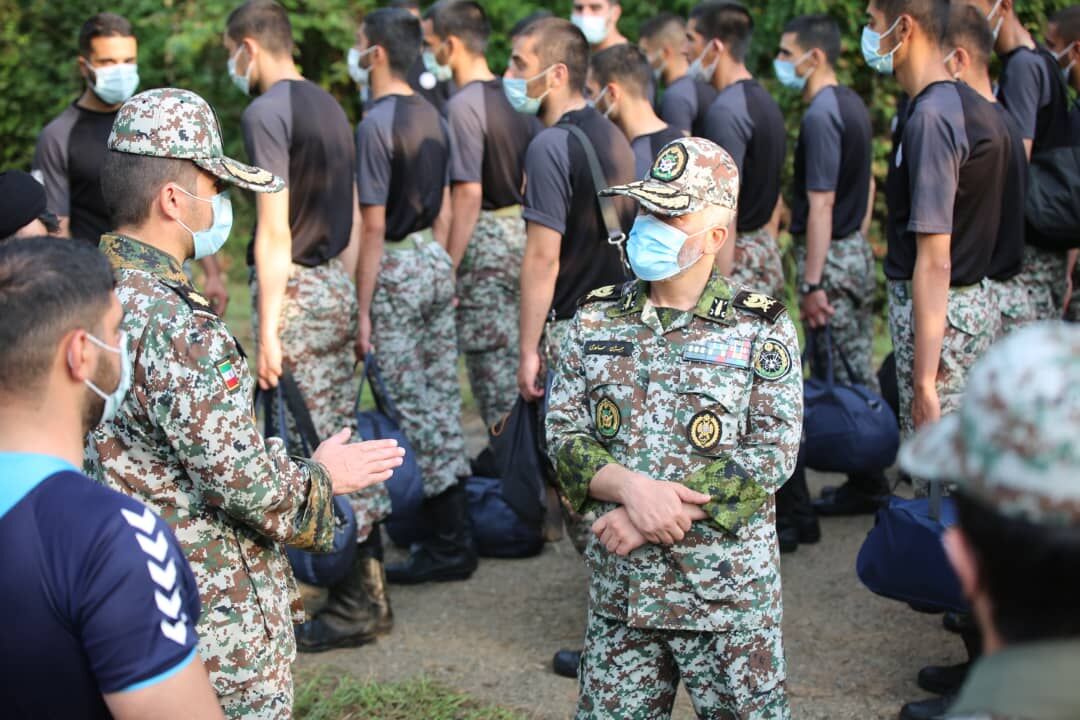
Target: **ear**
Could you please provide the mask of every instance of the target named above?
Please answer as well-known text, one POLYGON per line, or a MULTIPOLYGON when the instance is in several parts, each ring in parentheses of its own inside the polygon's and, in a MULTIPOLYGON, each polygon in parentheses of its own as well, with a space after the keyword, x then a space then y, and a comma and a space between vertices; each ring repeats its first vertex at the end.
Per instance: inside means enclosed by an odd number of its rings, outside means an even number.
POLYGON ((610 83, 601 90, 606 90, 605 100, 606 98, 608 101, 608 106, 620 100, 622 94, 621 87, 614 83, 610 83))
POLYGON ((621 18, 622 13, 622 9, 621 4, 614 4, 613 2, 611 12, 611 20, 613 27, 618 25, 617 24, 621 18))
POLYGON ((964 74, 969 68, 971 64, 971 57, 967 50, 961 47, 956 49, 955 60, 959 74, 964 74))
POLYGON ((1002 0, 1002 12, 1006 14, 1011 14, 1014 9, 1014 0, 1002 0))
POLYGON ((69 332, 60 346, 64 361, 72 380, 80 383, 92 377, 95 369, 95 364, 91 357, 94 352, 90 349, 92 344, 89 340, 85 330, 79 329, 69 332))
POLYGON ((946 555, 958 578, 965 597, 973 601, 979 588, 979 575, 977 557, 967 538, 958 527, 950 527, 943 534, 942 541, 946 555))
POLYGON ((80 55, 77 59, 77 67, 81 76, 88 80, 90 73, 89 63, 88 59, 80 55))
POLYGON ((706 242, 704 250, 707 254, 717 254, 726 243, 729 236, 730 226, 718 226, 709 230, 706 236, 706 242))
POLYGON ((569 78, 569 74, 568 67, 563 63, 556 63, 546 77, 554 79, 556 87, 557 86, 567 85, 569 78))
POLYGON ((169 182, 161 187, 155 200, 155 204, 164 216, 173 220, 179 219, 182 213, 181 206, 188 197, 179 190, 174 182, 169 182))

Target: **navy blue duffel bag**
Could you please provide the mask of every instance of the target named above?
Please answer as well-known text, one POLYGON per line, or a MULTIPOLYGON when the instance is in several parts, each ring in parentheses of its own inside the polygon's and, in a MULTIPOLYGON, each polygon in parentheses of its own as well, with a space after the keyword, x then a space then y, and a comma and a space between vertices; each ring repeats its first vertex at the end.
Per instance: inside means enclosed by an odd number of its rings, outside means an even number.
POLYGON ((536 555, 543 549, 544 539, 539 526, 523 521, 504 496, 504 481, 499 479, 472 475, 466 482, 465 488, 474 541, 478 552, 481 556, 499 558, 521 558, 536 555))

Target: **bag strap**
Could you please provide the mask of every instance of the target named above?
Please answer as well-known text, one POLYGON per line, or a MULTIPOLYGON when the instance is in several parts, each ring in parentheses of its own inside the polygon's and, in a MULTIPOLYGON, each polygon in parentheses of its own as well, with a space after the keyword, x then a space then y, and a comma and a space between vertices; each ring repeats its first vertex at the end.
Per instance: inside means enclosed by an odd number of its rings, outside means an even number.
POLYGON ((941 510, 943 494, 943 482, 940 480, 931 480, 929 483, 929 515, 932 520, 939 521, 941 516, 941 510))
POLYGON ((354 416, 358 411, 364 383, 366 381, 372 389, 372 393, 378 410, 389 418, 400 427, 401 419, 383 378, 374 352, 368 352, 363 361, 362 376, 354 404, 354 416))
POLYGON ((624 267, 629 271, 630 267, 626 258, 624 245, 626 237, 621 228, 613 198, 599 196, 600 191, 607 188, 609 184, 603 172, 594 146, 588 136, 579 126, 569 123, 560 123, 555 126, 565 129, 579 141, 584 150, 594 185, 594 189, 601 214, 607 233, 607 242, 617 247, 624 267))
MULTIPOLYGON (((305 456, 310 457, 319 444, 319 438, 308 408, 301 392, 294 378, 288 370, 284 369, 282 374, 279 378, 278 389, 279 409, 283 404, 287 406, 295 421, 303 444, 305 456), (284 398, 284 403, 279 402, 284 398)), ((284 425, 283 409, 279 411, 279 421, 284 425)), ((287 438, 282 426, 282 439, 287 438)))

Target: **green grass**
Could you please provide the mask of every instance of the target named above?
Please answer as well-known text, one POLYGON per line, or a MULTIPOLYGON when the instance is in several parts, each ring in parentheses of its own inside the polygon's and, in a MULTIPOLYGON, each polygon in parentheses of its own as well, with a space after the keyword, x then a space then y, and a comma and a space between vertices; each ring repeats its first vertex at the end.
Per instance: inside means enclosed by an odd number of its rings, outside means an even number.
POLYGON ((294 717, 298 720, 438 720, 523 720, 525 716, 505 709, 483 704, 462 693, 423 678, 418 678, 399 683, 361 682, 347 675, 338 675, 324 669, 306 677, 299 677, 295 688, 294 717))

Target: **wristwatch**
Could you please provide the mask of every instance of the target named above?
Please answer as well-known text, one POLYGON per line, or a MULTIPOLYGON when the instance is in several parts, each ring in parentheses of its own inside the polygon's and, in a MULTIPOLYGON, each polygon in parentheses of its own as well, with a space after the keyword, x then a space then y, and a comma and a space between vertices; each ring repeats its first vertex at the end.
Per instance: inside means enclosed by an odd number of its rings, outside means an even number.
POLYGON ((804 281, 799 287, 799 291, 800 295, 804 296, 823 289, 822 283, 809 283, 804 281))

